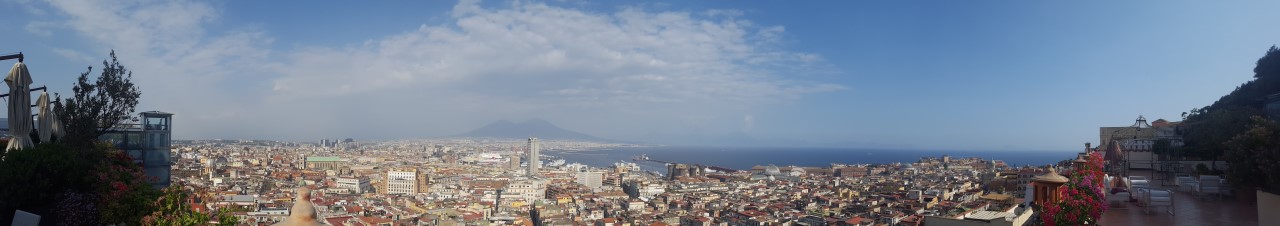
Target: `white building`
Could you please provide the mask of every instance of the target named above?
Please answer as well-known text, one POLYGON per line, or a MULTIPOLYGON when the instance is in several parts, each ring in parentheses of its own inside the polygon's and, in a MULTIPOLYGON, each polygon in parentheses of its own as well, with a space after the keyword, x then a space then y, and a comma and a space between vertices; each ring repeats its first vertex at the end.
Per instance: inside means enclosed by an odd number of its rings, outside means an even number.
POLYGON ((417 192, 417 170, 391 170, 387 172, 385 186, 385 194, 406 194, 411 195, 417 192))
POLYGON ((603 186, 603 172, 596 172, 588 171, 586 172, 578 172, 576 176, 575 175, 576 182, 585 186, 592 189, 596 189, 603 186))
POLYGON ((640 197, 647 198, 652 198, 665 192, 666 190, 664 185, 656 183, 648 183, 638 188, 638 192, 640 197))
POLYGON ((1138 169, 1153 169, 1158 165, 1153 162, 1159 158, 1154 152, 1157 143, 1161 141, 1167 141, 1171 149, 1184 146, 1183 137, 1176 132, 1183 122, 1170 122, 1161 118, 1149 124, 1144 116, 1139 116, 1131 126, 1123 127, 1099 127, 1100 147, 1112 148, 1113 141, 1123 151, 1128 167, 1138 169))
POLYGON ((369 192, 373 190, 370 181, 367 177, 362 177, 358 178, 338 178, 336 181, 338 188, 346 189, 351 191, 357 194, 361 194, 369 192))
POLYGON ((530 179, 526 180, 515 180, 508 184, 505 190, 504 197, 506 197, 509 193, 513 197, 518 197, 530 202, 544 198, 546 195, 546 182, 539 179, 530 179))

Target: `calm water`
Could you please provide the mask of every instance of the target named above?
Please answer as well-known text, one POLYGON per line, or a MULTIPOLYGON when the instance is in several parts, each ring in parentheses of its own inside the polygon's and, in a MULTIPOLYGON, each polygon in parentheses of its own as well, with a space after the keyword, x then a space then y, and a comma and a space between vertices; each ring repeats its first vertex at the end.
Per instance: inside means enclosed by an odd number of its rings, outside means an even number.
MULTIPOLYGON (((702 147, 641 147, 569 152, 552 150, 545 153, 562 158, 571 163, 575 162, 598 167, 608 167, 617 162, 625 160, 629 161, 635 156, 643 154, 655 160, 685 163, 693 163, 739 169, 748 169, 755 165, 802 166, 828 166, 832 163, 855 164, 863 163, 874 164, 901 162, 905 163, 914 162, 923 157, 938 157, 945 154, 956 158, 979 157, 985 159, 994 159, 1003 160, 1008 164, 1016 166, 1029 165, 1046 165, 1076 156, 1076 151, 935 151, 913 150, 883 150, 827 148, 724 148, 702 147)), ((645 170, 665 172, 665 167, 660 163, 646 161, 637 163, 645 170)))

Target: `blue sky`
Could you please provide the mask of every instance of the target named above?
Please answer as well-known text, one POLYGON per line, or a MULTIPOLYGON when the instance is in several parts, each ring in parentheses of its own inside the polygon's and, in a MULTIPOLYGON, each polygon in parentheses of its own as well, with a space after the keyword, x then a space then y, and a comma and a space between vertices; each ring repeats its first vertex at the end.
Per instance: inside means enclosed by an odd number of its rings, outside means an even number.
POLYGON ((252 138, 298 140, 344 137, 372 140, 454 135, 496 120, 546 119, 562 127, 607 138, 675 144, 817 146, 911 149, 1010 150, 1078 150, 1083 142, 1096 142, 1097 127, 1129 125, 1135 117, 1177 119, 1182 111, 1208 104, 1250 78, 1255 60, 1280 39, 1276 1, 1009 2, 1005 1, 842 1, 810 4, 770 1, 580 1, 344 2, 156 1, 7 0, 0 7, 0 24, 11 30, 0 38, 0 52, 25 51, 35 81, 67 96, 74 77, 116 49, 144 92, 140 109, 176 112, 176 138, 252 138))

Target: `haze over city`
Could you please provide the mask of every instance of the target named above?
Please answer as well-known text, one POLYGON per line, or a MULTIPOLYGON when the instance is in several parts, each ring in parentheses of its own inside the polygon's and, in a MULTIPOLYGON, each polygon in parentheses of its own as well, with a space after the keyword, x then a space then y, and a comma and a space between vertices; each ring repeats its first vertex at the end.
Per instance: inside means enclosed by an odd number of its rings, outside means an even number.
POLYGON ((461 134, 500 120, 544 119, 566 129, 609 139, 663 144, 813 146, 913 149, 1020 150, 1073 150, 1098 137, 1098 126, 1127 126, 1139 115, 1178 121, 1182 112, 1206 105, 1251 78, 1253 63, 1280 35, 1274 27, 1280 2, 1094 2, 1063 4, 1048 2, 834 2, 822 3, 711 1, 685 2, 503 1, 411 2, 354 4, 335 2, 265 2, 16 0, 0 5, 0 23, 11 30, 0 43, 22 43, 37 83, 65 96, 84 66, 101 67, 102 56, 114 48, 143 91, 140 109, 175 113, 175 139, 259 139, 304 140, 345 137, 369 140, 433 137, 461 134))

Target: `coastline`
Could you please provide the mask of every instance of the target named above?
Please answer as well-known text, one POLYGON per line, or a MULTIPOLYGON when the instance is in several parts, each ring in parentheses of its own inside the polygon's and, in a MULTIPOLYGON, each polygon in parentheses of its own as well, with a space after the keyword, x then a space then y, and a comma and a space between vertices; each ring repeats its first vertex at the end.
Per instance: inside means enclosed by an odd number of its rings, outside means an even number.
MULTIPOLYGON (((757 165, 828 167, 832 164, 884 164, 916 162, 923 157, 939 157, 946 155, 956 158, 969 158, 974 157, 989 160, 1000 160, 1011 166, 1039 166, 1051 164, 1061 160, 1070 158, 1076 154, 1071 151, 933 151, 921 150, 917 151, 840 148, 735 148, 659 146, 655 147, 636 147, 565 151, 557 150, 549 150, 545 154, 563 159, 570 163, 575 162, 594 167, 611 167, 614 162, 633 162, 633 156, 645 155, 654 160, 679 163, 689 163, 723 167, 732 169, 745 170, 757 165)), ((662 163, 650 161, 635 162, 648 170, 665 170, 662 163)))

